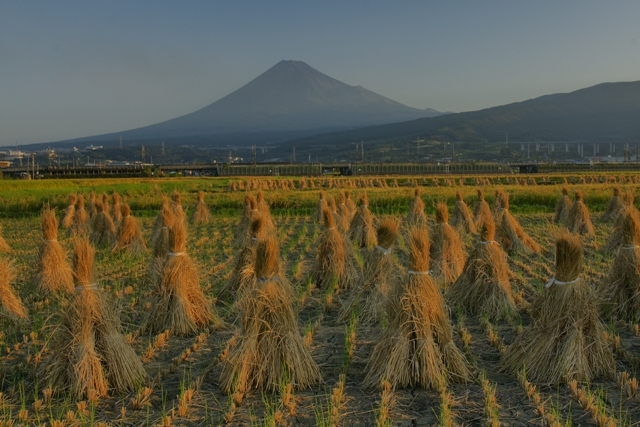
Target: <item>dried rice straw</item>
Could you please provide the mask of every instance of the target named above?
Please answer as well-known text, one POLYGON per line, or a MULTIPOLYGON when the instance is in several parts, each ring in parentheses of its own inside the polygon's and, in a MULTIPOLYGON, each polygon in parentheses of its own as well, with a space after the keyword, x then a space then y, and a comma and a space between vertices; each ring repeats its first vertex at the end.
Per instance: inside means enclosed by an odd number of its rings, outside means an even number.
POLYGON ((469 255, 461 275, 451 286, 447 292, 447 299, 450 305, 460 307, 466 314, 485 316, 492 320, 498 320, 503 319, 510 320, 517 315, 517 309, 512 295, 506 254, 495 240, 495 225, 489 216, 483 223, 479 240, 469 255))
POLYGON ((515 373, 526 367, 526 376, 532 383, 550 385, 568 383, 573 380, 589 382, 600 377, 612 378, 615 372, 615 360, 606 338, 606 331, 599 318, 597 297, 590 286, 579 276, 582 264, 582 248, 579 238, 561 230, 556 240, 556 274, 546 286, 543 292, 530 308, 531 324, 515 340, 508 348, 504 356, 503 365, 508 372, 515 373))
POLYGON ((227 393, 245 393, 253 389, 266 390, 278 390, 284 381, 290 381, 296 389, 305 389, 321 381, 320 369, 313 359, 299 332, 297 319, 292 307, 293 294, 289 282, 280 272, 277 242, 273 235, 258 243, 255 269, 259 279, 256 287, 248 291, 239 303, 241 329, 232 340, 232 345, 228 356, 223 363, 220 381, 221 389, 227 393))
POLYGON ((391 322, 378 339, 366 368, 367 374, 364 381, 365 387, 372 388, 379 387, 383 381, 388 381, 392 388, 419 387, 431 389, 440 389, 447 382, 468 382, 471 378, 470 367, 464 355, 455 344, 446 306, 438 289, 434 284, 429 273, 429 240, 425 228, 414 228, 410 235, 410 260, 408 273, 403 279, 390 300, 387 316, 391 322))

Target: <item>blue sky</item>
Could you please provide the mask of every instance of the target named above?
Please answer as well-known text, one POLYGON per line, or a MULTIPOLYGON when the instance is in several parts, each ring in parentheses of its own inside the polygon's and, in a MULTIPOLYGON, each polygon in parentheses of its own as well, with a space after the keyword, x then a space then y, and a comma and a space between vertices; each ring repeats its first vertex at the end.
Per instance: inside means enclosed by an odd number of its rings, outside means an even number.
POLYGON ((332 1, 315 2, 273 1, 62 1, 48 2, 0 0, 0 146, 51 141, 118 131, 148 125, 197 110, 242 86, 283 59, 301 60, 324 73, 349 84, 362 86, 410 106, 460 112, 515 102, 555 92, 567 92, 603 82, 640 80, 640 1, 562 1, 408 1, 386 2, 332 1))

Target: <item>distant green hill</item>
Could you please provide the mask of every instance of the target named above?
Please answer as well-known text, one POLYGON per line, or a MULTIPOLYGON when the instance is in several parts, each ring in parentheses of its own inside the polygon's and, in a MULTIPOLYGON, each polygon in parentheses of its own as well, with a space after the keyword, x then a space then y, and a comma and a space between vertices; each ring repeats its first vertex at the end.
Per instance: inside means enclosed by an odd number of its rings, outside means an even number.
POLYGON ((446 141, 485 142, 504 141, 507 132, 510 140, 543 141, 573 141, 596 142, 637 141, 640 137, 640 81, 636 82, 606 83, 569 93, 548 95, 526 101, 475 111, 419 119, 406 122, 366 127, 354 130, 320 135, 288 141, 286 146, 300 146, 324 144, 341 144, 353 141, 375 141, 418 137, 446 141))

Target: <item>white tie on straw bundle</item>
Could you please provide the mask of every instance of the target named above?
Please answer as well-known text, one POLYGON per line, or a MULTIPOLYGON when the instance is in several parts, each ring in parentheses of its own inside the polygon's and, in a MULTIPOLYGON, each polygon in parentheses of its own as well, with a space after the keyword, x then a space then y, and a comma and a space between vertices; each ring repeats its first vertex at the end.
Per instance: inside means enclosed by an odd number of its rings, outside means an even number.
POLYGON ((640 247, 640 246, 636 245, 635 245, 626 244, 621 247, 624 249, 635 249, 640 247))
POLYGON ((382 255, 386 255, 390 253, 391 249, 392 248, 384 248, 380 246, 376 246, 376 249, 382 253, 382 255))
POLYGON ((429 275, 431 274, 431 270, 423 271, 418 271, 408 270, 408 274, 411 275, 429 275))
POLYGON ((98 284, 96 281, 95 283, 87 285, 80 285, 75 287, 75 291, 78 292, 82 291, 84 289, 90 289, 97 290, 98 288, 98 284))
POLYGON ((481 244, 497 244, 497 242, 493 240, 489 240, 491 241, 480 241, 481 244))
POLYGON ((167 254, 170 256, 177 257, 177 256, 181 256, 185 254, 185 252, 168 252, 167 254))
POLYGON ((566 282, 560 281, 553 277, 545 286, 545 288, 549 288, 553 285, 555 284, 558 285, 568 285, 576 283, 579 279, 579 277, 577 277, 574 279, 570 281, 566 282))

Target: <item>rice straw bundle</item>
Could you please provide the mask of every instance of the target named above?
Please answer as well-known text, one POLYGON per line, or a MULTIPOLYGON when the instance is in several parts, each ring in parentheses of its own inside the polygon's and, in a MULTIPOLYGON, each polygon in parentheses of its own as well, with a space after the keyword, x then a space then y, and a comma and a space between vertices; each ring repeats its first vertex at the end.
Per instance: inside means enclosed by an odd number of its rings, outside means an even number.
POLYGON ((163 214, 165 211, 170 209, 169 200, 166 196, 162 196, 162 200, 160 209, 154 223, 151 235, 150 242, 151 246, 154 247, 156 246, 156 242, 163 228, 164 224, 163 214))
POLYGON ((96 202, 97 213, 93 220, 91 239, 91 243, 97 246, 111 246, 115 240, 116 232, 115 226, 110 216, 104 211, 103 204, 100 202, 96 202))
POLYGON ((315 222, 322 223, 323 221, 323 213, 324 209, 328 207, 325 197, 324 191, 321 190, 319 193, 319 197, 318 201, 317 208, 312 218, 315 222))
MULTIPOLYGON (((107 194, 103 192, 102 196, 103 212, 104 210, 105 214, 111 217, 111 207, 109 202, 109 198, 107 194)), ((97 211, 97 206, 96 209, 97 211)))
POLYGON ((472 213, 470 209, 465 202, 460 191, 456 191, 456 200, 452 214, 451 221, 451 225, 456 228, 464 231, 464 232, 473 234, 477 233, 477 229, 474 222, 472 213))
POLYGON ((615 221, 613 230, 609 236, 603 248, 605 253, 614 254, 620 246, 623 245, 623 235, 624 217, 627 210, 637 211, 634 205, 634 198, 633 193, 627 192, 623 197, 625 204, 625 208, 615 221))
POLYGON ((239 303, 241 328, 237 336, 231 339, 236 343, 231 348, 229 354, 222 367, 220 386, 227 393, 245 393, 253 389, 268 390, 277 390, 285 381, 289 381, 298 389, 304 389, 321 381, 321 371, 313 359, 299 332, 297 319, 292 307, 293 294, 289 283, 280 270, 277 241, 272 235, 258 243, 255 268, 258 279, 256 287, 248 291, 239 303))
POLYGON ((145 324, 144 329, 151 333, 158 333, 169 329, 174 335, 185 336, 194 335, 213 323, 216 318, 212 310, 211 304, 203 293, 200 287, 198 271, 195 264, 186 253, 186 224, 175 217, 170 230, 170 251, 166 255, 163 261, 155 263, 158 270, 154 275, 157 279, 157 291, 158 297, 145 324))
POLYGON ((244 206, 241 213, 240 220, 234 232, 237 240, 239 235, 244 234, 250 225, 251 224, 253 212, 257 212, 257 202, 254 197, 250 194, 245 194, 244 201, 244 206))
POLYGON ((580 278, 582 263, 582 248, 579 238, 565 231, 561 231, 556 240, 556 274, 546 286, 544 290, 531 307, 531 324, 515 340, 508 348, 503 359, 503 363, 507 371, 515 373, 526 367, 527 378, 533 383, 555 385, 575 380, 589 382, 601 376, 612 378, 615 371, 615 360, 606 338, 606 331, 599 318, 597 297, 587 282, 580 278))
POLYGON ((317 252, 311 272, 311 277, 316 286, 321 289, 332 290, 342 290, 349 289, 358 278, 358 274, 350 243, 345 240, 344 234, 340 233, 337 229, 333 214, 327 209, 323 210, 324 229, 319 236, 316 244, 317 252))
POLYGON ((71 194, 69 197, 69 203, 67 208, 64 213, 63 218, 61 222, 61 227, 65 229, 70 229, 74 223, 75 207, 76 202, 77 198, 75 194, 71 194))
POLYGON ((175 189, 171 197, 172 201, 171 203, 171 207, 173 211, 174 217, 174 221, 181 221, 186 223, 186 217, 181 202, 181 194, 175 189))
POLYGON ((153 246, 153 256, 157 259, 164 259, 169 251, 170 249, 170 230, 174 222, 174 214, 168 202, 168 198, 164 198, 163 201, 162 209, 158 216, 158 220, 155 222, 160 224, 155 241, 152 242, 153 246))
POLYGON ((465 255, 462 241, 452 226, 448 224, 448 212, 447 205, 443 203, 438 203, 436 211, 436 222, 432 234, 432 243, 430 247, 430 257, 432 261, 432 274, 434 278, 442 278, 447 284, 456 280, 462 272, 465 261, 465 255))
POLYGON ((47 206, 41 214, 43 235, 44 239, 38 255, 36 268, 35 285, 38 290, 50 293, 54 293, 61 291, 68 293, 73 292, 74 286, 73 272, 67 260, 67 255, 65 251, 58 240, 58 224, 55 212, 47 206))
POLYGON ((275 230, 275 225, 272 218, 270 211, 269 206, 264 198, 264 195, 262 191, 259 191, 256 196, 257 206, 258 212, 264 216, 267 232, 271 232, 275 230))
POLYGON ((495 240, 495 225, 489 216, 484 222, 481 229, 480 237, 466 262, 461 275, 450 287, 447 292, 447 299, 450 305, 460 307, 466 314, 485 316, 492 320, 498 320, 503 319, 510 320, 517 315, 517 309, 512 295, 506 254, 495 240))
POLYGON ((0 253, 9 253, 11 252, 11 248, 6 241, 2 235, 2 229, 0 226, 0 253))
POLYGON ((87 212, 85 208, 85 202, 84 195, 80 194, 77 199, 78 206, 75 213, 72 228, 74 234, 82 236, 87 235, 89 231, 89 220, 87 212))
POLYGON ((353 312, 357 310, 359 322, 365 324, 373 324, 379 322, 385 314, 385 309, 392 291, 398 283, 401 275, 397 259, 392 252, 393 247, 398 237, 400 224, 396 219, 388 218, 380 223, 377 230, 377 236, 378 246, 365 254, 364 259, 363 281, 359 287, 355 288, 343 306, 340 317, 341 322, 351 318, 353 312))
POLYGON ((608 275, 602 280, 599 286, 600 293, 604 301, 604 307, 606 313, 633 323, 640 322, 640 214, 635 208, 625 208, 621 216, 622 244, 613 261, 608 275))
POLYGON ((96 200, 96 196, 94 191, 91 191, 89 195, 89 202, 87 203, 86 210, 90 220, 93 218, 97 212, 95 205, 96 200))
POLYGON ((110 209, 111 216, 114 221, 114 223, 119 224, 122 219, 120 195, 116 192, 112 193, 113 204, 110 209))
POLYGON ((389 326, 382 333, 378 339, 366 368, 367 374, 364 381, 365 387, 371 388, 378 387, 384 381, 388 381, 392 388, 417 387, 432 389, 440 389, 446 381, 459 382, 468 382, 471 378, 469 365, 463 353, 456 347, 444 300, 429 274, 429 242, 427 232, 424 228, 416 228, 411 231, 409 246, 410 250, 409 270, 391 299, 388 309, 389 326))
POLYGON ((28 316, 27 310, 19 298, 15 293, 11 286, 11 282, 15 281, 16 275, 13 264, 9 260, 0 257, 0 314, 4 314, 14 319, 21 320, 27 320, 28 316))
POLYGON ((345 204, 350 214, 350 221, 352 221, 357 209, 355 204, 351 198, 351 193, 347 190, 345 191, 344 192, 345 200, 345 204))
POLYGON ((555 223, 566 224, 568 220, 569 213, 571 209, 573 203, 568 195, 568 190, 566 187, 562 189, 562 197, 559 199, 555 209, 553 220, 555 223))
POLYGON ((263 216, 258 214, 252 222, 250 229, 251 237, 238 255, 235 266, 227 283, 218 295, 222 296, 230 294, 237 296, 246 290, 254 287, 257 279, 255 272, 255 267, 256 249, 259 241, 266 237, 266 223, 263 216))
POLYGON ((210 214, 206 204, 204 201, 204 191, 198 191, 197 196, 198 200, 195 207, 194 212, 191 217, 191 222, 194 224, 208 224, 210 221, 210 214))
POLYGON ((567 223, 567 227, 571 232, 581 234, 592 236, 595 235, 594 227, 590 219, 589 211, 583 201, 583 193, 580 191, 576 191, 575 196, 575 201, 570 211, 567 223))
POLYGON ((359 206, 350 225, 349 232, 349 237, 355 242, 358 247, 371 249, 378 244, 375 231, 373 224, 373 217, 368 207, 368 196, 366 191, 359 196, 359 206))
POLYGON ((63 313, 62 324, 53 345, 53 359, 47 367, 47 383, 59 392, 70 392, 76 399, 105 397, 110 387, 120 393, 133 390, 142 385, 147 376, 140 359, 126 341, 121 333, 121 324, 106 293, 98 288, 94 264, 95 251, 86 238, 74 240, 76 289, 63 313))
POLYGON ((500 206, 502 206, 496 215, 497 221, 496 239, 502 246, 504 250, 510 253, 519 252, 530 252, 539 253, 541 248, 524 230, 515 218, 509 212, 509 195, 503 192, 499 195, 500 201, 500 206))
POLYGON ((485 200, 483 190, 477 188, 477 192, 478 200, 474 208, 474 221, 477 229, 480 230, 484 222, 491 218, 491 211, 488 204, 485 200))
POLYGON ((125 203, 120 205, 121 213, 121 220, 117 235, 116 242, 113 248, 113 252, 126 251, 132 255, 136 256, 145 253, 147 249, 137 219, 131 216, 131 211, 128 204, 125 203))
POLYGON ((603 222, 615 222, 622 212, 626 205, 624 201, 621 196, 620 187, 614 187, 613 192, 613 196, 609 203, 607 208, 602 217, 603 222))
POLYGON ((504 209, 508 209, 509 205, 509 198, 508 194, 501 189, 496 189, 495 192, 494 204, 493 205, 492 212, 494 216, 496 224, 499 224, 504 209))
POLYGON ((416 188, 414 191, 414 198, 411 203, 409 211, 407 215, 406 224, 409 227, 427 227, 427 218, 424 211, 425 206, 423 201, 420 195, 420 189, 416 188))
POLYGON ((264 221, 265 232, 269 232, 273 231, 273 223, 270 224, 265 215, 264 215, 258 210, 256 197, 251 196, 245 197, 245 202, 249 203, 245 210, 236 230, 236 236, 234 244, 235 246, 240 248, 245 247, 251 238, 251 225, 256 218, 263 217, 264 221))
POLYGON ((346 205, 346 199, 345 195, 341 192, 339 192, 339 198, 338 196, 339 203, 337 207, 336 223, 340 232, 347 233, 349 229, 352 218, 351 212, 346 205))

